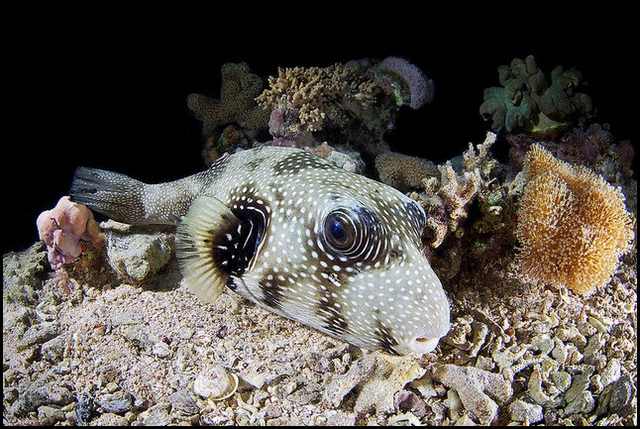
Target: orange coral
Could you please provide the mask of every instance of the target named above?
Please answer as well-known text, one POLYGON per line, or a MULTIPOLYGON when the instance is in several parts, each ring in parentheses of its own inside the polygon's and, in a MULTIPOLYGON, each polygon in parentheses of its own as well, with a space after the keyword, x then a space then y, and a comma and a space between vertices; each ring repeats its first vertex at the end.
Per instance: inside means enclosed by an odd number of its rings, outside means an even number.
POLYGON ((557 159, 539 145, 533 145, 526 157, 524 167, 528 182, 525 187, 518 213, 516 232, 521 248, 516 260, 520 275, 527 281, 540 282, 556 285, 564 285, 581 294, 608 282, 618 263, 619 256, 627 250, 633 237, 632 221, 626 209, 622 193, 587 168, 568 164, 557 159))

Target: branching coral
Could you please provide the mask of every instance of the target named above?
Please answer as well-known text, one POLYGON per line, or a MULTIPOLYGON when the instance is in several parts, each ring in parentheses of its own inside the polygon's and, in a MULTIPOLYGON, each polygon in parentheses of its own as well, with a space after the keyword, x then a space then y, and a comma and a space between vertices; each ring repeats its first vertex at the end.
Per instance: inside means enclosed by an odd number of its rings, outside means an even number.
POLYGON ((356 65, 335 64, 326 68, 314 67, 305 68, 299 67, 278 69, 278 77, 269 77, 269 87, 256 100, 260 106, 271 111, 280 110, 280 115, 287 119, 279 131, 281 134, 294 136, 306 132, 315 132, 324 128, 327 123, 342 127, 349 123, 352 108, 366 108, 375 102, 378 89, 375 82, 365 76, 356 65))
POLYGON ((589 116, 593 110, 592 100, 587 94, 575 91, 583 82, 582 74, 576 69, 565 70, 561 65, 551 71, 550 82, 546 79, 543 73, 538 67, 533 56, 530 55, 523 60, 516 57, 509 66, 503 65, 498 68, 500 87, 487 88, 484 92, 484 101, 480 107, 480 114, 486 119, 492 119, 492 129, 497 130, 504 128, 509 132, 520 131, 542 133, 564 126, 568 123, 589 116))
POLYGON ((625 208, 624 197, 621 193, 585 167, 571 165, 558 160, 539 145, 533 145, 525 160, 525 171, 528 181, 521 199, 516 230, 516 235, 521 247, 516 261, 519 274, 524 280, 566 286, 578 293, 584 293, 607 282, 617 266, 619 257, 628 248, 633 236, 632 221, 625 208))
POLYGON ((454 232, 458 230, 458 224, 468 216, 468 207, 495 166, 495 161, 489 157, 489 150, 495 141, 495 134, 489 133, 484 143, 478 145, 477 152, 471 143, 469 148, 463 155, 464 170, 462 175, 457 175, 450 162, 437 167, 441 178, 431 177, 422 179, 422 184, 425 189, 425 194, 412 193, 411 197, 420 202, 427 212, 427 226, 431 236, 430 244, 434 249, 441 245, 449 231, 454 232))
POLYGON ((227 124, 236 124, 246 130, 253 130, 266 129, 269 114, 255 104, 254 98, 263 90, 263 80, 257 75, 252 73, 246 63, 226 63, 221 68, 222 83, 219 99, 215 99, 199 94, 190 94, 187 98, 188 107, 203 124, 203 135, 210 136, 227 124))
POLYGON ((394 187, 403 191, 420 188, 422 185, 422 180, 432 176, 438 176, 438 169, 431 161, 394 152, 385 152, 377 156, 375 160, 375 166, 381 181, 386 184, 394 187))

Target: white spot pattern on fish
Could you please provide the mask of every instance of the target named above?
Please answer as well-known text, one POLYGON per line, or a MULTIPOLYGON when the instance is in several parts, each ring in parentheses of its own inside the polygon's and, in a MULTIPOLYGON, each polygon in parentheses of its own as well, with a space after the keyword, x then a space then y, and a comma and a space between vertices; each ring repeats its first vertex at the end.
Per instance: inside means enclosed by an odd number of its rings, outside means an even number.
MULTIPOLYGON (((265 147, 240 152, 221 158, 207 171, 178 181, 155 185, 148 185, 115 174, 121 197, 109 189, 108 171, 79 169, 72 187, 73 198, 118 220, 134 223, 169 223, 177 216, 184 216, 199 225, 216 211, 228 209, 233 228, 226 232, 231 238, 215 240, 220 231, 208 231, 212 270, 219 270, 230 288, 267 309, 360 347, 400 354, 430 351, 449 330, 449 305, 440 282, 423 254, 420 233, 426 221, 424 212, 420 206, 397 190, 362 176, 348 172, 303 150, 279 147, 265 147), (207 198, 222 202, 207 204, 197 204, 207 198), (190 213, 195 210, 209 210, 213 213, 190 213), (102 175, 100 179, 91 181, 92 175, 102 175)), ((183 232, 187 237, 196 230, 185 228, 183 232)))

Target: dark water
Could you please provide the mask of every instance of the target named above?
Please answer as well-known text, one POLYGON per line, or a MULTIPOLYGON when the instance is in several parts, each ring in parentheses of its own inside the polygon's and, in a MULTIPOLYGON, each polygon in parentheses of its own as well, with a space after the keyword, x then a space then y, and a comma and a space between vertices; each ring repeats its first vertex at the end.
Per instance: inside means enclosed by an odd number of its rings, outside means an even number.
POLYGON ((305 47, 294 47, 272 34, 235 47, 224 44, 213 30, 209 40, 181 40, 139 32, 134 35, 116 33, 108 35, 70 32, 44 32, 37 43, 27 44, 15 52, 16 76, 13 89, 17 94, 10 107, 14 113, 9 125, 17 130, 16 137, 4 142, 11 147, 11 154, 3 158, 5 202, 12 201, 11 211, 4 209, 5 231, 2 241, 2 252, 24 248, 36 239, 35 219, 38 213, 53 206, 59 197, 66 193, 75 167, 82 165, 119 171, 149 182, 170 180, 190 174, 201 168, 199 123, 190 116, 185 103, 185 96, 193 91, 217 96, 220 82, 219 67, 224 62, 246 61, 262 77, 275 74, 278 66, 320 66, 361 57, 403 56, 426 71, 436 82, 435 102, 418 111, 404 110, 398 118, 396 130, 387 137, 396 150, 440 161, 460 153, 470 141, 480 142, 488 127, 477 114, 484 87, 498 85, 496 67, 518 57, 534 54, 540 67, 547 73, 557 64, 579 67, 590 84, 589 90, 604 122, 609 122, 616 136, 635 139, 632 117, 637 109, 629 109, 637 74, 631 66, 630 40, 622 34, 610 34, 606 40, 601 35, 572 33, 571 37, 551 37, 545 41, 533 36, 529 41, 506 35, 500 40, 479 34, 471 34, 457 42, 446 33, 436 38, 416 34, 411 38, 370 40, 366 38, 326 39, 305 47))

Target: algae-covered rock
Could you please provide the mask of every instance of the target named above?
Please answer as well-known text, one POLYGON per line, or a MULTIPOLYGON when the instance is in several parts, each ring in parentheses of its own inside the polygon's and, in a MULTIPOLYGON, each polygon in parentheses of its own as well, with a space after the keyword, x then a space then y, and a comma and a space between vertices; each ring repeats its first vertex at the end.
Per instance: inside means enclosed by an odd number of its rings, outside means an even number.
POLYGON ((168 263, 175 251, 175 239, 173 235, 166 232, 159 232, 152 229, 142 230, 137 230, 133 228, 126 228, 122 231, 114 228, 106 231, 107 239, 107 256, 108 262, 112 269, 125 280, 137 285, 150 279, 168 263))
POLYGON ((41 287, 47 262, 47 254, 42 242, 37 242, 23 252, 9 252, 3 256, 3 298, 9 301, 25 304, 31 304, 35 302, 35 290, 41 287))

